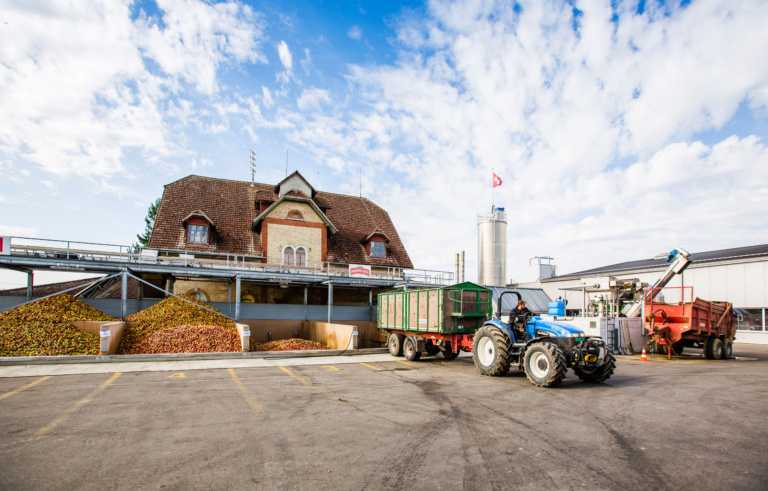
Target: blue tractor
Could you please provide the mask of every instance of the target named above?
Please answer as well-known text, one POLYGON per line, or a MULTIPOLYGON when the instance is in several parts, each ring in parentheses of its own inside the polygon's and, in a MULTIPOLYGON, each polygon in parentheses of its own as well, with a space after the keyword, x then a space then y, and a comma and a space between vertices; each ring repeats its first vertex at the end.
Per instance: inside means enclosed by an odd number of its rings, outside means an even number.
POLYGON ((518 302, 521 298, 517 291, 506 291, 499 294, 497 315, 487 322, 476 332, 473 342, 473 357, 476 368, 484 375, 497 376, 505 375, 513 364, 517 365, 534 385, 541 387, 552 387, 560 384, 565 377, 568 368, 572 368, 578 377, 585 382, 595 383, 604 381, 611 377, 615 368, 615 358, 600 337, 587 337, 584 332, 570 325, 545 320, 540 317, 529 315, 520 323, 504 323, 501 318, 502 306, 502 298, 506 295, 516 295, 518 302))

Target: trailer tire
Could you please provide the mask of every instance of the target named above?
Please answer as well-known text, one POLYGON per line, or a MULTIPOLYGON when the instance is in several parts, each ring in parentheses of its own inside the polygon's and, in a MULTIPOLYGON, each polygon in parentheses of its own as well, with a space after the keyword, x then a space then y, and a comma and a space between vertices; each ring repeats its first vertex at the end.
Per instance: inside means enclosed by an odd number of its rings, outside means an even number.
POLYGON ((427 342, 426 346, 425 347, 426 354, 430 356, 436 356, 441 351, 439 347, 435 345, 431 342, 427 342))
POLYGON ((455 353, 450 349, 441 349, 442 354, 445 360, 452 360, 458 357, 459 353, 459 351, 455 352, 455 353))
POLYGON ((723 354, 724 352, 722 340, 719 338, 713 338, 710 347, 710 353, 712 359, 719 360, 723 359, 723 354))
POLYGON ((574 367, 575 374, 583 381, 589 383, 597 383, 602 382, 610 378, 614 373, 616 362, 614 355, 610 352, 606 352, 603 365, 591 370, 586 370, 574 367))
POLYGON ((658 341, 654 341, 654 352, 660 355, 667 355, 668 353, 667 348, 668 350, 668 346, 660 344, 658 341))
POLYGON ((677 343, 673 345, 672 346, 673 354, 676 355, 680 355, 683 353, 684 349, 684 345, 681 343, 677 343))
POLYGON ((733 343, 729 340, 725 340, 723 343, 723 359, 732 359, 733 357, 732 349, 733 347, 733 343))
POLYGON ((553 387, 561 383, 566 375, 567 367, 565 355, 557 345, 545 341, 536 343, 529 346, 525 353, 524 362, 526 376, 532 383, 538 387, 553 387))
POLYGON ((389 351, 392 356, 398 357, 403 355, 403 343, 405 336, 401 334, 397 333, 391 333, 388 337, 387 344, 389 351))
POLYGON ((421 352, 417 351, 414 341, 411 337, 405 338, 403 345, 403 354, 406 360, 411 361, 418 361, 421 356, 421 352))
POLYGON ((712 342, 714 341, 714 338, 710 337, 705 340, 703 349, 704 355, 706 359, 713 359, 711 350, 712 346, 712 342))
POLYGON ((510 362, 509 344, 506 335, 497 328, 490 326, 484 326, 475 334, 473 342, 473 358, 475 366, 481 374, 491 376, 502 376, 509 372, 510 362))

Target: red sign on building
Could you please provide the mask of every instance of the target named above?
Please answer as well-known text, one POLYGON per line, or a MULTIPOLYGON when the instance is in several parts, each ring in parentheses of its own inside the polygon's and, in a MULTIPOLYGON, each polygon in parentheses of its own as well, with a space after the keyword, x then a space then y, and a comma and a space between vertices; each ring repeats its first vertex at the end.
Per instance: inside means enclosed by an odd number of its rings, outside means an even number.
POLYGON ((8 237, 0 236, 0 255, 10 255, 11 242, 10 237, 8 237))

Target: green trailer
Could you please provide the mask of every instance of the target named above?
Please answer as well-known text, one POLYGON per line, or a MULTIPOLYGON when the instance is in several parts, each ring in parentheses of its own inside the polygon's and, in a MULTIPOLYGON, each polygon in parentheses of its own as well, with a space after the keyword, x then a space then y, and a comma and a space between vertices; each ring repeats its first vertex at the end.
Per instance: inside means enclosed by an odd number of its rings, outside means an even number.
POLYGON ((393 356, 404 356, 409 360, 418 360, 422 354, 435 355, 441 352, 446 359, 456 358, 461 350, 471 351, 474 334, 492 314, 492 290, 469 282, 465 282, 445 287, 409 290, 397 290, 379 294, 377 315, 378 327, 388 332, 387 341, 388 349, 393 356))

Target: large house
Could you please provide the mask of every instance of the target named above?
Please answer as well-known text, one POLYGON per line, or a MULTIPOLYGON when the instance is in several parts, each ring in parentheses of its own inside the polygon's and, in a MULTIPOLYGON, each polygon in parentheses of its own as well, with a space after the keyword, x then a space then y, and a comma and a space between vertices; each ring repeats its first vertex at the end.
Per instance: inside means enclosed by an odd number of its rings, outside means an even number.
MULTIPOLYGON (((387 212, 366 198, 317 191, 296 171, 275 185, 228 180, 192 175, 166 185, 158 210, 149 248, 168 252, 177 251, 187 255, 215 257, 219 254, 238 255, 247 262, 318 271, 346 270, 350 265, 367 267, 375 277, 414 267, 387 212)), ((228 301, 231 294, 226 282, 203 282, 191 279, 175 281, 174 293, 189 293, 208 301, 228 301)), ((287 292, 264 285, 252 285, 243 292, 241 301, 263 303, 298 303, 299 292, 287 292)), ((349 303, 361 303, 362 298, 349 299, 349 303)))

